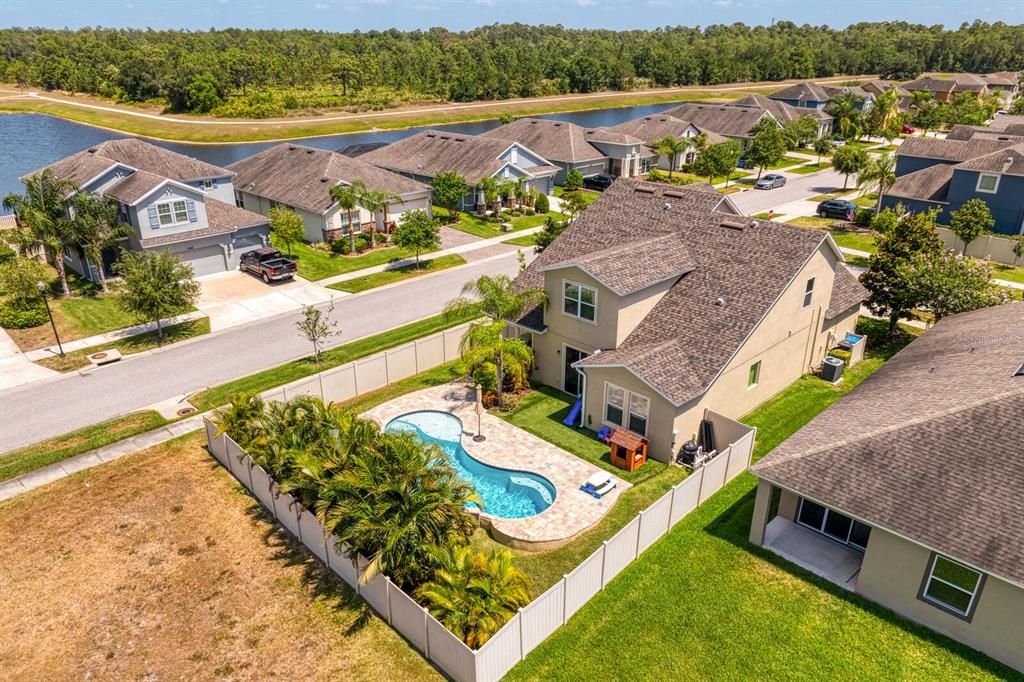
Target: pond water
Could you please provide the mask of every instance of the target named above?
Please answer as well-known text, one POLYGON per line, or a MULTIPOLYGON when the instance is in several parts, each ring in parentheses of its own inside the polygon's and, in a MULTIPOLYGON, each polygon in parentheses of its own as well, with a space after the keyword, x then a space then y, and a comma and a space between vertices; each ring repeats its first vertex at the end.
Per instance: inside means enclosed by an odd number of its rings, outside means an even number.
MULTIPOLYGON (((129 136, 122 134, 41 114, 0 114, 0 197, 24 189, 18 177, 106 140, 129 136)), ((478 134, 500 125, 498 121, 456 124, 294 139, 302 144, 332 150, 339 150, 353 144, 394 141, 428 128, 443 129, 466 134, 478 134)), ((152 140, 156 144, 223 167, 279 143, 272 142, 213 144, 193 144, 152 140)), ((650 105, 554 114, 542 117, 572 122, 587 127, 610 126, 672 107, 674 102, 650 105)))

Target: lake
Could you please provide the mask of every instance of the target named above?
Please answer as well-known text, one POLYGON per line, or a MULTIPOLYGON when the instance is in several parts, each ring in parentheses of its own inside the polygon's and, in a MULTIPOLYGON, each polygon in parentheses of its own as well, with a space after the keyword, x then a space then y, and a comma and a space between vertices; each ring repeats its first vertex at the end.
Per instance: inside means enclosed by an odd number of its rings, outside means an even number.
MULTIPOLYGON (((24 190, 19 177, 103 141, 130 135, 97 128, 42 114, 0 114, 0 196, 24 190)), ((499 126, 499 121, 489 121, 337 135, 289 140, 320 148, 338 150, 357 143, 390 142, 413 134, 427 128, 443 129, 466 134, 478 134, 499 126)), ((210 144, 196 144, 151 140, 155 144, 223 167, 279 143, 273 142, 210 144)), ((553 114, 541 117, 572 122, 585 127, 611 126, 673 107, 676 103, 659 104, 553 114)))

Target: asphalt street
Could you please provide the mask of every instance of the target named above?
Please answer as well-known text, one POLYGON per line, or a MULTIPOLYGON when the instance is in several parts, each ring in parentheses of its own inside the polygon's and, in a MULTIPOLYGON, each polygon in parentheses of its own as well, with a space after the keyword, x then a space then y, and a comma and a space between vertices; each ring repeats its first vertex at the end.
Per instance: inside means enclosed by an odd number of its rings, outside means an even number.
MULTIPOLYGON (((751 215, 767 211, 794 201, 798 201, 817 194, 827 193, 843 186, 843 175, 831 169, 822 172, 806 175, 798 175, 781 172, 787 179, 787 185, 770 190, 751 190, 731 195, 729 197, 744 215, 751 215)), ((771 171, 777 173, 781 171, 771 171)))
MULTIPOLYGON (((310 354, 310 344, 296 332, 294 324, 302 315, 294 313, 261 321, 125 360, 83 375, 77 373, 0 392, 0 453, 106 420, 155 403, 212 386, 310 354)), ((519 267, 514 251, 503 258, 482 262, 389 288, 336 299, 333 319, 339 320, 341 333, 333 339, 332 346, 397 327, 440 312, 446 303, 458 295, 464 283, 483 274, 513 276, 519 267)))

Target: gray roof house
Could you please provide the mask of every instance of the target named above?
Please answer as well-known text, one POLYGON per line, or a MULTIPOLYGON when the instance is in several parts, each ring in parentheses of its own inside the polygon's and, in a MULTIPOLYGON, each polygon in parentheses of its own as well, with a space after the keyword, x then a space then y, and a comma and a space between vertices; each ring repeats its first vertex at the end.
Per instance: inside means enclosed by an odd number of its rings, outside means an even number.
POLYGON ((400 222, 406 212, 416 210, 431 211, 431 188, 424 183, 379 168, 363 160, 327 150, 290 143, 283 143, 230 165, 229 169, 236 173, 234 180, 236 202, 247 209, 267 216, 274 206, 283 205, 298 213, 305 221, 307 242, 330 241, 347 232, 349 217, 330 194, 333 187, 361 181, 371 190, 385 191, 398 196, 385 210, 375 215, 358 206, 351 217, 354 230, 359 231, 365 228, 384 229, 391 221, 400 222))
MULTIPOLYGON (((657 114, 633 119, 608 128, 608 130, 630 135, 641 140, 650 148, 657 140, 670 136, 681 139, 690 139, 702 134, 706 137, 707 144, 712 145, 725 142, 729 139, 713 131, 703 129, 692 123, 666 114, 657 114)), ((696 150, 691 148, 677 159, 676 170, 696 159, 696 150)), ((664 155, 658 155, 657 166, 662 169, 668 169, 671 161, 664 155)))
POLYGON ((544 194, 550 194, 553 188, 553 179, 560 169, 541 155, 520 143, 504 139, 432 130, 428 130, 393 142, 385 146, 359 155, 359 160, 427 184, 431 183, 435 176, 443 172, 454 171, 463 177, 470 189, 462 203, 462 210, 473 210, 484 203, 483 194, 478 185, 483 178, 492 177, 499 181, 516 181, 522 179, 526 186, 544 194))
POLYGON ((732 106, 745 106, 765 109, 771 113, 773 117, 783 124, 806 117, 811 117, 815 119, 818 125, 818 136, 823 137, 828 135, 832 132, 834 120, 832 116, 827 113, 822 109, 815 108, 797 107, 780 100, 773 99, 767 96, 754 94, 729 103, 732 106))
POLYGON ((737 106, 692 102, 688 102, 666 110, 661 114, 675 117, 689 122, 702 130, 711 131, 727 138, 735 140, 745 146, 753 137, 750 131, 763 119, 767 117, 781 126, 777 119, 766 109, 758 107, 737 106))
POLYGON ((853 329, 865 292, 844 264, 843 258, 829 234, 740 216, 730 201, 705 183, 677 187, 624 179, 613 184, 540 254, 516 280, 517 287, 544 289, 549 304, 535 308, 510 323, 531 340, 535 355, 534 379, 582 398, 581 424, 596 431, 603 426, 623 428, 650 440, 650 456, 663 461, 673 460, 682 444, 696 432, 705 408, 729 418, 739 417, 817 365, 836 340, 853 329))
POLYGON ((875 95, 870 91, 858 86, 833 86, 821 85, 810 81, 806 81, 785 87, 769 95, 768 98, 786 103, 798 108, 824 109, 831 98, 841 94, 853 94, 857 99, 857 108, 862 111, 870 110, 875 95))
MULTIPOLYGON (((268 220, 263 216, 236 206, 233 187, 234 172, 134 138, 107 141, 46 166, 55 176, 75 183, 80 190, 112 197, 120 203, 120 218, 135 230, 121 245, 129 249, 164 249, 176 253, 193 268, 196 275, 206 275, 236 268, 241 253, 265 245, 269 232, 268 220)), ((66 263, 87 278, 98 279, 97 266, 108 272, 117 257, 117 249, 108 249, 101 264, 91 263, 80 249, 62 254, 66 263)))
POLYGON ((1024 604, 1024 367, 1024 303, 1015 302, 945 318, 752 467, 759 482, 750 539, 808 569, 1014 667, 1024 671, 1024 630, 1020 627, 1024 604), (778 516, 769 519, 774 498, 778 516))

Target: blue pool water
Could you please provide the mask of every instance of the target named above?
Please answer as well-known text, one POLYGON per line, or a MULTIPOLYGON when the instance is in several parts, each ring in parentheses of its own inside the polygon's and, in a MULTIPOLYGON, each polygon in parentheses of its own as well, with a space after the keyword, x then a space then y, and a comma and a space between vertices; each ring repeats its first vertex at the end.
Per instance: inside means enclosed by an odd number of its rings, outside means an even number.
POLYGON ((556 495, 555 487, 545 478, 530 472, 501 469, 476 460, 466 452, 461 443, 463 429, 461 420, 448 413, 436 411, 418 411, 395 418, 384 427, 387 432, 402 431, 414 433, 425 442, 438 446, 444 453, 458 475, 473 486, 483 503, 483 512, 493 517, 508 518, 525 518, 541 512, 552 504, 556 495))

